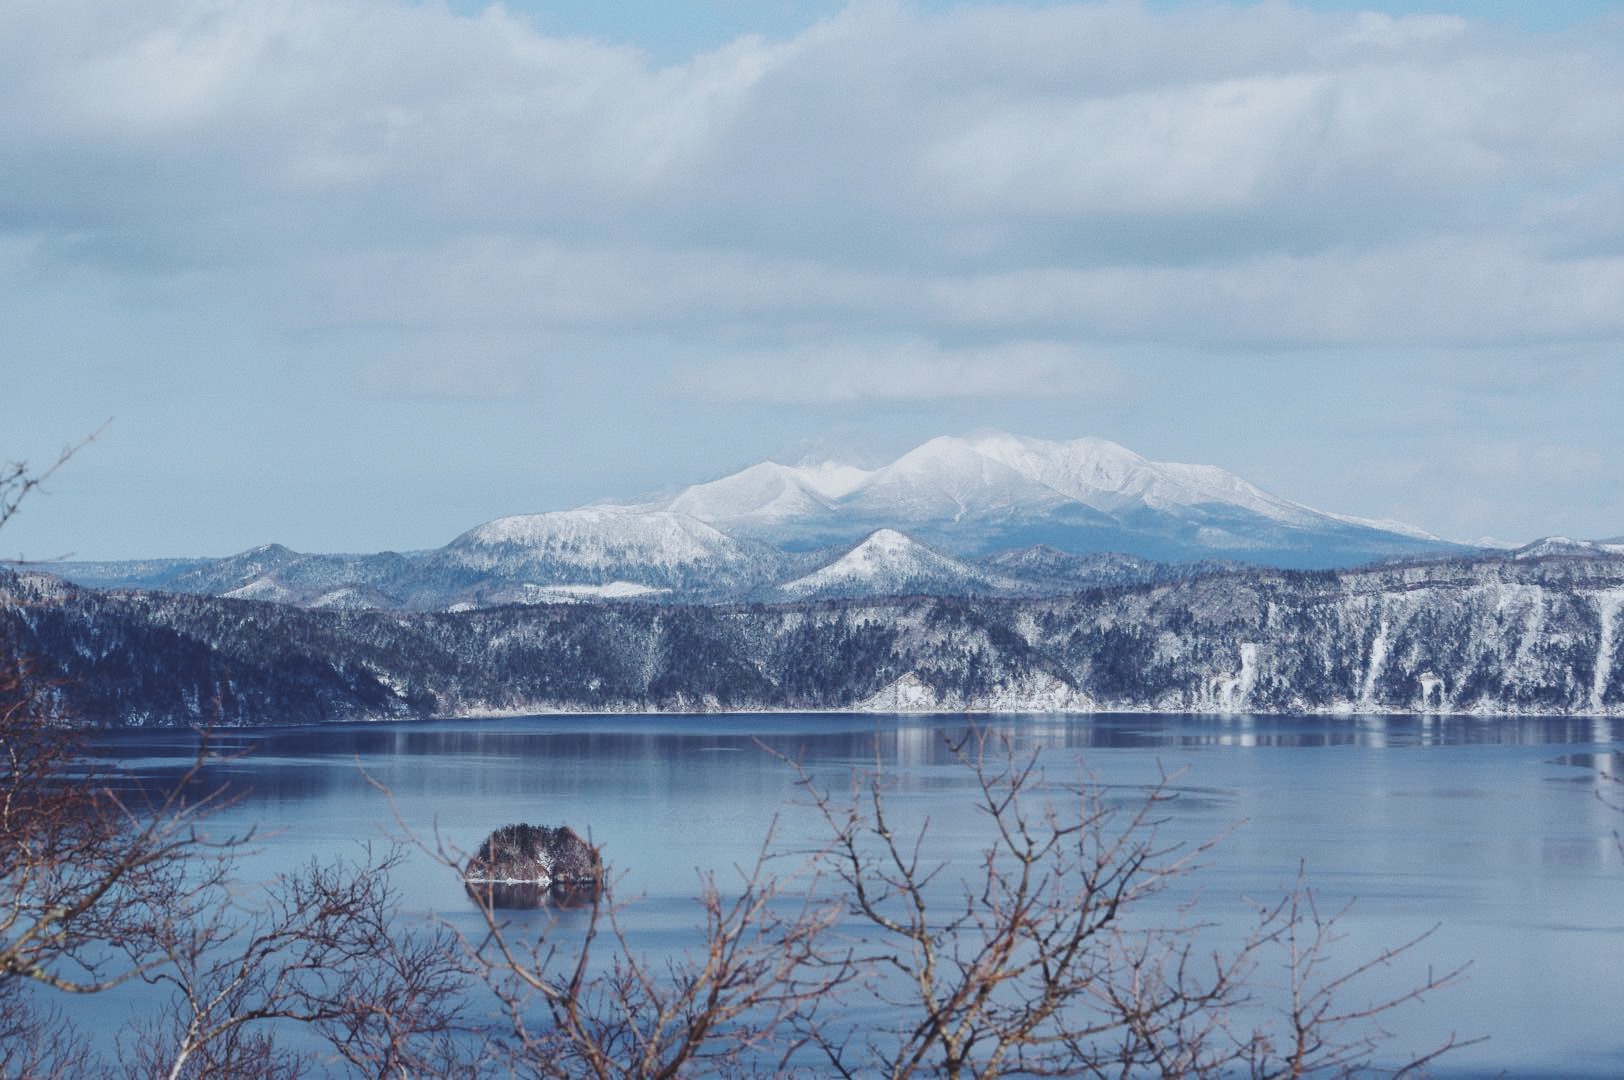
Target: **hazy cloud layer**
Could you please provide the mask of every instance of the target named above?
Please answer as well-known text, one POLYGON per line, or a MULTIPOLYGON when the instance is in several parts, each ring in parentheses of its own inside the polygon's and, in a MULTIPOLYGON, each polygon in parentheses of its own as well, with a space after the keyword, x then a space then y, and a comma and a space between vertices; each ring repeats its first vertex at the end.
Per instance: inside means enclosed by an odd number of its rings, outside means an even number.
POLYGON ((1618 334, 1624 327, 1624 268, 1618 198, 1624 161, 1624 34, 1510 39, 1452 18, 1306 14, 1281 5, 1154 15, 1129 4, 967 9, 926 17, 900 5, 862 3, 782 44, 747 38, 682 65, 657 70, 635 49, 544 37, 496 7, 473 19, 382 0, 276 0, 271 3, 57 1, 8 5, 0 17, 6 231, 38 241, 37 259, 161 277, 205 270, 265 292, 271 316, 298 325, 522 322, 607 328, 863 322, 942 338, 965 329, 1012 336, 1246 343, 1472 342, 1618 334))
POLYGON ((1050 394, 1104 398, 1114 396, 1118 377, 1113 365, 1081 355, 1077 350, 1046 343, 1015 342, 990 347, 943 349, 922 341, 791 349, 764 356, 742 354, 683 373, 673 389, 705 399, 723 402, 845 403, 876 399, 914 400, 1022 398, 1050 394))
MULTIPOLYGON (((954 402, 1026 400, 1116 406, 1142 378, 1117 356, 1201 357, 1188 370, 1282 352, 1352 364, 1367 350, 1534 355, 1576 345, 1617 360, 1624 315, 1624 19, 1559 33, 1528 33, 1452 17, 1314 13, 1282 2, 1150 10, 1131 2, 921 8, 862 0, 788 38, 747 37, 666 67, 636 47, 548 35, 498 5, 471 16, 402 0, 14 0, 0 13, 0 286, 33 313, 61 308, 109 323, 103 342, 150 318, 169 328, 251 324, 256 339, 225 359, 156 328, 136 344, 247 399, 268 383, 379 398, 458 402, 523 398, 567 426, 610 397, 654 410, 660 397, 780 410, 750 423, 764 430, 803 407, 793 438, 868 406, 954 402), (231 363, 264 372, 252 386, 219 375, 231 363)), ((42 316, 6 344, 49 353, 80 373, 108 370, 92 330, 57 331, 42 316)), ((1556 472, 1596 468, 1597 447, 1517 435, 1516 469, 1537 468, 1546 445, 1556 472)))

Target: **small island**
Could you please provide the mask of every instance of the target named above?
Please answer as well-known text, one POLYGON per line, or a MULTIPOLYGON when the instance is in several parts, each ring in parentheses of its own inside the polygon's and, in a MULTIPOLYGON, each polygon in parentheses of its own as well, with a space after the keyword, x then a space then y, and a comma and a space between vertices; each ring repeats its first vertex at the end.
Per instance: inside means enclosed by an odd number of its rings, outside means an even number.
POLYGON ((509 824, 496 829, 483 842, 464 870, 463 880, 471 896, 492 908, 533 908, 548 904, 572 908, 596 901, 602 884, 602 863, 599 851, 567 826, 553 827, 525 824, 509 824))

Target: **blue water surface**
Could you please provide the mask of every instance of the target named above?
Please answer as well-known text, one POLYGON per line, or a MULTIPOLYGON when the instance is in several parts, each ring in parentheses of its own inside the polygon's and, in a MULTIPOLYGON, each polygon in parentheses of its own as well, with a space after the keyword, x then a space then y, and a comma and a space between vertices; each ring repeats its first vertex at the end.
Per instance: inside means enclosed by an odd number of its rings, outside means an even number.
MULTIPOLYGON (((1470 965, 1459 982, 1386 1021, 1401 1049, 1418 1051, 1450 1035, 1484 1040, 1451 1053, 1436 1071, 1462 1075, 1624 1076, 1624 1006, 1614 988, 1624 964, 1624 865, 1616 833, 1624 826, 1624 788, 1610 780, 1624 727, 1620 720, 1506 718, 1001 715, 972 721, 1040 760, 1050 784, 1090 782, 1127 808, 1160 782, 1177 797, 1162 805, 1164 837, 1189 846, 1220 838, 1166 904, 1190 901, 1219 944, 1239 939, 1253 912, 1303 875, 1327 912, 1352 904, 1339 923, 1338 961, 1351 964, 1431 930, 1428 937, 1360 989, 1373 996, 1414 985, 1433 972, 1470 965)), ((971 875, 987 839, 987 817, 974 807, 974 779, 947 748, 972 722, 968 717, 755 714, 716 716, 556 716, 227 732, 214 749, 235 755, 211 763, 202 784, 227 783, 239 799, 216 819, 217 830, 254 826, 260 838, 244 872, 267 877, 314 857, 350 854, 404 835, 468 852, 495 826, 515 821, 572 826, 601 846, 630 905, 622 920, 637 947, 656 955, 692 942, 700 871, 714 872, 724 887, 755 858, 775 821, 780 852, 813 846, 823 837, 784 754, 833 791, 847 790, 853 774, 879 770, 898 826, 915 831, 929 821, 929 852, 954 874, 971 875)), ((395 878, 407 908, 476 931, 478 918, 453 873, 416 851, 395 878)), ((157 786, 180 772, 196 752, 191 734, 132 733, 102 736, 102 751, 157 786)), ((520 928, 568 933, 572 914, 517 914, 520 928)), ((1278 974, 1264 967, 1256 976, 1265 991, 1278 974)))

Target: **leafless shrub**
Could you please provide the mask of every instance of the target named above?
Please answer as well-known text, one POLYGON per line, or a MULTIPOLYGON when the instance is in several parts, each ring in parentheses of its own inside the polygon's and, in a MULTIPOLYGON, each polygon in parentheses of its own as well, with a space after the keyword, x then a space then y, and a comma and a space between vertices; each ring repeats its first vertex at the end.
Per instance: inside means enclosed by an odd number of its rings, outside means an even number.
MULTIPOLYGON (((710 873, 702 876, 699 903, 704 919, 703 937, 695 953, 657 966, 637 954, 621 923, 612 881, 598 891, 574 942, 562 947, 545 937, 523 941, 489 903, 483 904, 485 937, 466 946, 502 1007, 507 1026, 501 1048, 506 1066, 517 1075, 538 1077, 659 1078, 693 1074, 782 1073, 797 1049, 792 1027, 817 1013, 819 1002, 849 976, 849 966, 821 954, 819 946, 835 911, 811 889, 788 893, 768 870, 771 836, 753 866, 734 868, 738 879, 725 892, 710 873)), ((447 852, 444 862, 454 869, 459 859, 447 852)))
POLYGON ((97 438, 107 428, 103 426, 76 443, 67 445, 50 464, 42 469, 33 469, 24 461, 0 461, 0 528, 17 512, 24 499, 35 493, 78 452, 97 438))
MULTIPOLYGON (((830 1070, 845 1076, 1145 1075, 1274 1077, 1380 1071, 1373 1062, 1387 1044, 1377 1022, 1384 1014, 1447 984, 1456 975, 1427 976, 1404 994, 1348 1007, 1343 1000, 1360 977, 1410 951, 1419 941, 1407 942, 1351 969, 1331 973, 1335 918, 1322 918, 1312 892, 1299 885, 1277 904, 1261 909, 1255 930, 1228 955, 1201 948, 1203 926, 1178 919, 1162 925, 1149 902, 1189 875, 1212 845, 1185 846, 1162 839, 1160 818, 1171 795, 1165 777, 1136 807, 1111 806, 1097 785, 1063 788, 1046 797, 1036 761, 974 732, 952 750, 971 775, 990 838, 974 871, 931 858, 927 826, 900 832, 889 816, 882 777, 860 777, 849 797, 834 797, 802 769, 799 779, 833 840, 822 859, 846 891, 851 922, 840 929, 866 977, 851 984, 862 1000, 844 1006, 863 1021, 802 1023, 801 1035, 821 1051, 830 1070), (1290 1005, 1277 1023, 1246 1023, 1257 1014, 1250 981, 1261 961, 1278 949, 1287 956, 1290 1005)), ((1396 1074, 1413 1072, 1455 1044, 1453 1039, 1387 1069, 1396 1074)))
POLYGON ((1436 927, 1347 967, 1336 958, 1335 947, 1342 938, 1336 928, 1347 907, 1328 915, 1320 911, 1316 892, 1305 885, 1301 873, 1296 883, 1275 906, 1262 909, 1259 928, 1247 948, 1280 959, 1286 973, 1287 1003, 1273 1022, 1256 1026, 1244 1044, 1250 1076, 1263 1079, 1309 1076, 1414 1076, 1452 1049, 1480 1040, 1459 1040, 1453 1033, 1426 1051, 1400 1055, 1396 1064, 1376 1065, 1392 1036, 1380 1025, 1388 1014, 1456 981, 1465 967, 1439 973, 1428 969, 1423 977, 1397 993, 1371 995, 1362 991, 1362 981, 1379 969, 1391 966, 1430 938, 1436 927))
MULTIPOLYGON (((952 748, 973 779, 990 840, 974 868, 932 859, 927 825, 905 831, 893 823, 883 776, 857 776, 851 793, 836 797, 790 761, 827 836, 807 851, 780 853, 774 836, 725 893, 710 876, 703 879, 704 934, 694 955, 659 967, 638 956, 608 889, 575 934, 524 935, 483 904, 485 937, 464 943, 505 1014, 501 1057, 517 1076, 606 1078, 753 1073, 899 1077, 1032 1075, 1133 1077, 1413 1075, 1458 1044, 1452 1035, 1420 1054, 1397 1051, 1380 1023, 1389 1013, 1449 984, 1459 972, 1427 973, 1397 995, 1362 994, 1365 977, 1410 955, 1426 934, 1351 965, 1338 966, 1336 925, 1301 879, 1276 902, 1258 907, 1254 927, 1228 953, 1204 947, 1206 926, 1165 898, 1213 852, 1213 844, 1182 845, 1162 838, 1163 816, 1174 794, 1166 779, 1126 808, 1112 803, 1098 785, 1050 788, 1031 759, 977 734, 952 748), (1260 992, 1260 975, 1279 971, 1275 996, 1260 992), (771 873, 793 856, 792 873, 771 873)), ((435 849, 450 872, 460 865, 458 853, 435 849)))
POLYGON ((302 1053, 276 1037, 297 1026, 322 1039, 341 1062, 368 1076, 450 1075, 468 1065, 474 1051, 461 1015, 466 966, 444 930, 413 931, 400 916, 387 876, 401 858, 397 850, 383 857, 312 864, 269 883, 246 904, 219 896, 202 917, 164 927, 164 964, 143 973, 144 982, 170 992, 161 1029, 142 1033, 142 1074, 172 1077, 237 1074, 294 1075, 319 1056, 307 1035, 302 1053))
POLYGON ((216 793, 189 802, 184 793, 200 763, 171 790, 152 798, 137 786, 116 783, 83 752, 80 738, 39 707, 26 665, 14 664, 0 670, 0 754, 4 754, 4 773, 0 780, 0 980, 24 979, 67 993, 93 993, 132 979, 161 961, 158 933, 164 923, 186 920, 198 914, 207 892, 220 884, 225 869, 217 854, 245 838, 211 842, 198 831, 198 822, 218 800, 216 793))
POLYGON ((81 737, 49 713, 25 664, 0 669, 0 1028, 0 1076, 84 1075, 95 1071, 85 1035, 50 1004, 49 992, 84 996, 134 982, 172 993, 164 1024, 127 1033, 124 1062, 140 1076, 294 1076, 316 1061, 371 1076, 457 1075, 473 1051, 460 1020, 467 967, 456 944, 444 930, 412 927, 401 917, 387 879, 400 854, 308 866, 259 887, 237 881, 238 860, 253 840, 251 832, 209 834, 206 817, 224 805, 223 792, 198 784, 209 754, 205 737, 191 766, 171 785, 156 793, 88 756, 81 737))
MULTIPOLYGON (((129 983, 171 992, 171 1007, 157 1023, 124 1033, 122 1063, 133 1076, 295 1076, 315 1062, 369 1076, 459 1075, 469 1063, 471 1047, 460 1021, 467 970, 460 951, 445 930, 413 928, 401 918, 387 877, 400 855, 312 865, 262 886, 244 886, 235 876, 253 833, 208 834, 205 820, 225 804, 224 792, 198 784, 211 751, 205 736, 189 769, 158 792, 98 762, 69 721, 53 711, 53 688, 0 640, 0 1076, 87 1075, 108 1068, 90 1050, 89 1040, 49 996, 95 994, 129 983)), ((94 434, 38 472, 21 463, 0 463, 0 526, 94 434)))

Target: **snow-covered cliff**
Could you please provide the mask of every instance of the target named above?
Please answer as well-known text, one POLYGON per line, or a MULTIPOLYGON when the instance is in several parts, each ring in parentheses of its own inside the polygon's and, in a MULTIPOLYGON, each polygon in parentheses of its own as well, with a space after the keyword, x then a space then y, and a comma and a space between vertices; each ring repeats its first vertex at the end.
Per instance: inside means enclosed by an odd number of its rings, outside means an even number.
POLYGON ((517 711, 838 709, 895 710, 1530 713, 1624 715, 1624 556, 1590 552, 1557 557, 1494 556, 1335 572, 1234 569, 1181 580, 1090 589, 1036 600, 926 596, 741 604, 558 603, 433 614, 305 609, 235 598, 81 590, 42 575, 0 576, 0 640, 14 656, 29 657, 69 713, 94 723, 288 723, 371 717, 517 711))

